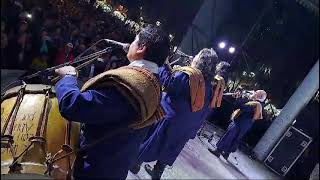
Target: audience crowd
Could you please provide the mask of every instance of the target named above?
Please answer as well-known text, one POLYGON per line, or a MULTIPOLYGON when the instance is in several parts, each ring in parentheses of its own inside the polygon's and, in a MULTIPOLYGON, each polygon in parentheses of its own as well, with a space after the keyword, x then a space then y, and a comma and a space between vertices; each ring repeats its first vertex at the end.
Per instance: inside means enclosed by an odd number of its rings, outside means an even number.
MULTIPOLYGON (((1 4, 1 69, 19 69, 28 70, 28 72, 34 72, 71 61, 78 55, 89 47, 95 42, 103 38, 111 39, 122 42, 131 42, 135 36, 134 31, 125 23, 111 14, 105 12, 101 9, 97 8, 89 1, 70 1, 65 0, 33 1, 11 0, 2 0, 1 4)), ((103 61, 97 62, 97 68, 102 70, 114 68, 120 64, 115 65, 115 61, 122 61, 122 63, 127 63, 126 56, 118 51, 102 56, 103 61)), ((98 50, 105 47, 101 46, 94 49, 98 50)))

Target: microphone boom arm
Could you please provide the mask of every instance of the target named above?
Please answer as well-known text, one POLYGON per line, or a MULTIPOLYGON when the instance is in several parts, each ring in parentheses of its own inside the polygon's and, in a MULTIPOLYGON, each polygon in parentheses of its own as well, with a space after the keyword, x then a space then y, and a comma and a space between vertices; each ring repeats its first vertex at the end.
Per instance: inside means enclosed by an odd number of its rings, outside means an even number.
POLYGON ((120 43, 113 40, 106 39, 102 39, 96 42, 83 52, 76 57, 73 62, 68 62, 40 71, 37 72, 28 76, 26 76, 19 79, 23 81, 24 81, 41 75, 50 73, 53 71, 62 67, 71 65, 83 62, 84 61, 90 59, 95 59, 89 62, 92 62, 90 63, 86 63, 86 62, 82 64, 80 69, 85 66, 90 64, 100 56, 106 53, 110 53, 110 52, 115 49, 112 47, 108 47, 104 49, 94 53, 90 54, 86 56, 82 56, 85 54, 94 47, 101 42, 105 41, 107 44, 111 44, 121 46, 124 50, 125 52, 128 48, 129 44, 120 43))

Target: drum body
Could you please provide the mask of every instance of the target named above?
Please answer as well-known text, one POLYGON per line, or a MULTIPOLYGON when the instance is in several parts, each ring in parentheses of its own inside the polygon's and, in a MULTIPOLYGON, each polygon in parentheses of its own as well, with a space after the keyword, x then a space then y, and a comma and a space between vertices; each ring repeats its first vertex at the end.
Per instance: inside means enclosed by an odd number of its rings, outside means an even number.
POLYGON ((50 163, 54 159, 70 152, 78 147, 80 128, 80 124, 66 121, 61 115, 59 111, 57 98, 55 97, 55 93, 52 86, 40 85, 27 85, 13 88, 7 91, 2 99, 1 108, 1 176, 5 178, 16 178, 20 176, 23 178, 42 179, 47 178, 62 179, 66 179, 68 172, 70 176, 72 164, 75 158, 75 154, 66 157, 54 163, 50 163))

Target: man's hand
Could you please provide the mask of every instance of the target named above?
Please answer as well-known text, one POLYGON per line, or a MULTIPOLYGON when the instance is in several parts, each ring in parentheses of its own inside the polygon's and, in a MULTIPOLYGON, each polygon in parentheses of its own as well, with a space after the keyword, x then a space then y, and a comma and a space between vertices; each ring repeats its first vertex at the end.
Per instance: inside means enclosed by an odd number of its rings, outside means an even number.
POLYGON ((58 76, 63 77, 66 75, 72 75, 77 76, 77 74, 78 74, 76 69, 74 67, 70 66, 65 66, 61 68, 55 70, 55 72, 58 76))

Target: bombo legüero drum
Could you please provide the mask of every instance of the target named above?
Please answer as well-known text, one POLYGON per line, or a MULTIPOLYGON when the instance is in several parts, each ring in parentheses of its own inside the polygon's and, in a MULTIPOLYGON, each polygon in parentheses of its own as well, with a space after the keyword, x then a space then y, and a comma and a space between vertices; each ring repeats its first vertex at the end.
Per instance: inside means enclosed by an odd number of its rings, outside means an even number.
POLYGON ((57 98, 55 96, 54 87, 45 85, 23 85, 7 90, 1 99, 1 178, 15 179, 19 178, 36 179, 70 179, 72 166, 75 158, 75 154, 62 157, 76 149, 79 141, 80 123, 73 123, 66 120, 62 117, 59 111, 57 98))

